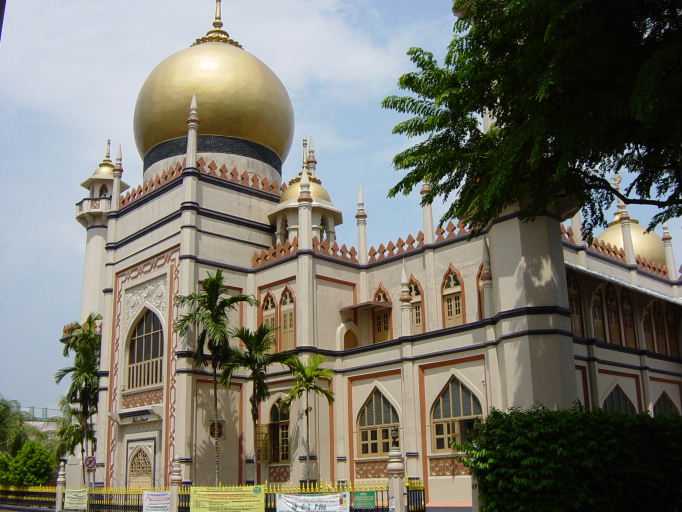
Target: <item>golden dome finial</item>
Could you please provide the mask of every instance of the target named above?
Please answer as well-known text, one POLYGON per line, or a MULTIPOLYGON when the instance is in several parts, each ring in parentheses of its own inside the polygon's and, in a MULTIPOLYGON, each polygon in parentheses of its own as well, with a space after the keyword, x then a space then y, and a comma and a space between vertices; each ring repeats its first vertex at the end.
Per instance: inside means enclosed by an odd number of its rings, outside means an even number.
POLYGON ((194 46, 205 43, 216 42, 230 44, 241 49, 242 47, 240 43, 232 39, 228 33, 223 29, 222 12, 222 7, 221 0, 216 0, 215 14, 213 24, 213 29, 208 31, 205 36, 198 38, 192 46, 194 46))
POLYGON ((111 158, 111 141, 112 140, 108 139, 107 140, 105 148, 105 155, 102 164, 110 164, 112 163, 111 158))

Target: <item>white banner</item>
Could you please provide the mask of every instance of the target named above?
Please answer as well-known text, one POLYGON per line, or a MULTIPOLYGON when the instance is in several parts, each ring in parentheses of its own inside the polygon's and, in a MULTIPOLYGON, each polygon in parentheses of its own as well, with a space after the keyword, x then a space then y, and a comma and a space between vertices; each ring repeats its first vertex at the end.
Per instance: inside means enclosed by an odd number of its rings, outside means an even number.
POLYGON ((155 492, 143 491, 143 512, 170 512, 170 492, 155 492))
POLYGON ((82 489, 66 489, 64 497, 63 509, 66 510, 79 511, 83 511, 87 510, 88 500, 88 488, 82 489))
POLYGON ((318 494, 298 495, 276 494, 276 508, 277 512, 349 512, 350 508, 350 494, 346 492, 335 494, 318 494))

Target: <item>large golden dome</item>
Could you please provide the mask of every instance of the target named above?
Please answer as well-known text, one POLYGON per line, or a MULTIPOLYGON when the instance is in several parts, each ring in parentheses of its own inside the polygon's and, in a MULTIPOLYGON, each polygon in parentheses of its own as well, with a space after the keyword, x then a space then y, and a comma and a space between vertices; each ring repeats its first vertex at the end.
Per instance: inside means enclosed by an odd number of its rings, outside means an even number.
POLYGON ((134 119, 135 138, 139 153, 143 158, 153 148, 163 142, 184 137, 187 132, 186 120, 192 96, 197 94, 200 122, 199 132, 201 136, 212 135, 249 141, 272 150, 282 160, 286 159, 292 140, 294 125, 292 104, 284 85, 264 63, 243 49, 223 31, 218 10, 213 30, 191 47, 174 54, 159 64, 147 78, 138 96, 134 119))
MULTIPOLYGON (((630 219, 630 230, 634 248, 635 255, 643 257, 650 261, 660 264, 666 263, 664 242, 656 233, 652 232, 647 233, 636 219, 630 219)), ((611 244, 618 248, 623 248, 624 246, 622 234, 621 217, 618 213, 615 220, 609 224, 606 230, 596 238, 602 241, 611 244)))

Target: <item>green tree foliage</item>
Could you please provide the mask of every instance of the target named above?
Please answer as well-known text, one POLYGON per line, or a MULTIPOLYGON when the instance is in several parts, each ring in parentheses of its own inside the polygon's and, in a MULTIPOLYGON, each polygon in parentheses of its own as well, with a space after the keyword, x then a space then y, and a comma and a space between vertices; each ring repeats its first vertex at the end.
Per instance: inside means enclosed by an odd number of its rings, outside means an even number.
MULTIPOLYGON (((294 382, 287 395, 287 403, 291 403, 294 400, 305 397, 306 437, 306 458, 307 462, 306 467, 310 469, 310 448, 309 435, 310 431, 309 418, 309 414, 311 410, 309 403, 309 397, 311 393, 325 397, 330 404, 334 401, 334 395, 330 390, 322 384, 323 381, 328 383, 333 378, 333 374, 332 370, 321 367, 325 361, 324 357, 318 354, 313 354, 307 361, 303 361, 297 358, 292 358, 287 363, 294 378, 294 382)), ((310 474, 307 479, 310 480, 310 474)))
POLYGON ((0 452, 5 452, 11 456, 16 455, 23 445, 28 440, 29 434, 24 421, 24 417, 20 410, 20 406, 18 402, 7 400, 0 397, 0 452))
MULTIPOLYGON (((192 332, 197 333, 197 341, 193 356, 196 363, 201 366, 211 366, 213 381, 213 396, 214 420, 218 422, 218 374, 229 373, 234 369, 233 358, 233 352, 230 347, 229 313, 242 303, 255 304, 255 299, 246 295, 227 295, 222 272, 218 270, 213 276, 209 273, 207 278, 201 281, 201 291, 185 296, 178 296, 176 300, 180 308, 184 308, 186 312, 178 318, 175 324, 175 331, 182 336, 186 336, 192 332)), ((219 446, 219 441, 216 436, 215 443, 215 485, 219 484, 220 463, 219 446)))
MULTIPOLYGON (((234 332, 235 338, 241 342, 242 349, 233 349, 231 370, 229 366, 223 374, 223 382, 228 383, 233 369, 240 368, 246 369, 248 373, 247 379, 252 383, 252 395, 250 399, 250 410, 254 428, 254 432, 258 433, 259 411, 260 403, 266 400, 270 395, 269 388, 266 378, 269 367, 276 364, 289 365, 291 358, 285 353, 274 351, 275 340, 273 331, 267 325, 260 325, 255 331, 245 328, 240 328, 234 332)), ((258 467, 258 438, 254 435, 254 456, 256 468, 258 467)))
POLYGON ((29 440, 24 443, 15 457, 11 457, 8 453, 0 453, 0 484, 6 485, 21 486, 44 485, 51 481, 54 475, 56 469, 54 454, 42 443, 33 440, 29 440))
MULTIPOLYGON (((56 383, 60 383, 66 376, 70 376, 71 381, 65 397, 67 403, 77 405, 73 410, 76 414, 82 435, 81 446, 81 454, 83 461, 86 456, 95 452, 92 418, 97 413, 99 392, 99 378, 98 374, 100 362, 101 338, 99 327, 101 320, 101 314, 90 314, 82 324, 73 323, 63 339, 64 346, 63 353, 64 357, 74 356, 73 365, 58 370, 55 376, 56 383), (89 444, 86 440, 93 441, 89 444)), ((85 484, 85 469, 83 465, 83 481, 85 484)))
POLYGON ((429 182, 433 189, 422 199, 427 203, 439 196, 451 201, 444 218, 460 218, 478 229, 485 226, 511 204, 519 204, 524 219, 549 211, 565 211, 574 205, 582 206, 586 233, 605 221, 603 211, 618 197, 627 203, 657 206, 651 226, 682 214, 682 6, 678 0, 456 0, 455 9, 460 15, 443 65, 424 49, 412 48, 408 53, 417 70, 401 76, 398 86, 409 94, 385 98, 383 106, 411 117, 396 125, 393 132, 417 139, 416 144, 395 156, 394 167, 407 172, 389 194, 408 193, 421 182, 429 182), (630 184, 620 193, 608 181, 616 173, 628 174, 623 181, 630 184), (484 130, 481 120, 487 113, 495 120, 492 129, 484 130))
POLYGON ((483 512, 547 512, 652 510, 665 512, 682 511, 682 488, 679 484, 682 474, 682 420, 678 417, 652 418, 646 415, 628 416, 601 412, 587 413, 581 410, 552 411, 538 408, 526 411, 514 410, 507 413, 493 411, 477 429, 473 439, 463 447, 463 461, 477 477, 483 512))

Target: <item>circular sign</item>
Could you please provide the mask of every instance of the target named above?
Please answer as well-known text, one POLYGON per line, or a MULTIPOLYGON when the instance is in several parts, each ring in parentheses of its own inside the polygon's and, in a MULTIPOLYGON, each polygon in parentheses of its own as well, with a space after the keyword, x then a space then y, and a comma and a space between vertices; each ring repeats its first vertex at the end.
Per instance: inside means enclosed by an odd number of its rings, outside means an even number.
POLYGON ((85 467, 90 471, 94 471, 96 468, 96 457, 94 456, 87 456, 85 459, 85 467))

